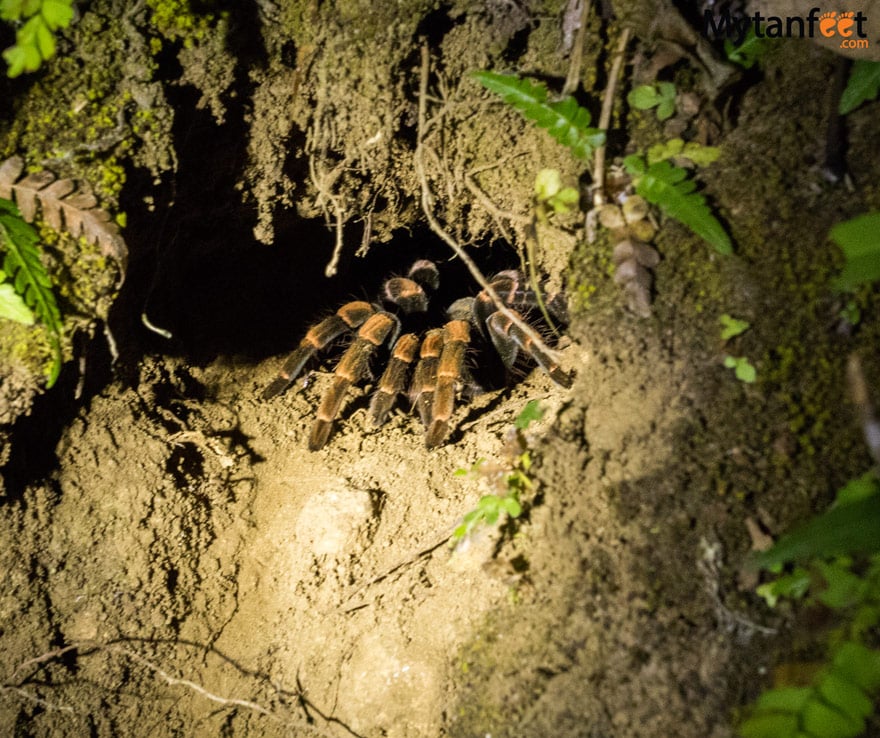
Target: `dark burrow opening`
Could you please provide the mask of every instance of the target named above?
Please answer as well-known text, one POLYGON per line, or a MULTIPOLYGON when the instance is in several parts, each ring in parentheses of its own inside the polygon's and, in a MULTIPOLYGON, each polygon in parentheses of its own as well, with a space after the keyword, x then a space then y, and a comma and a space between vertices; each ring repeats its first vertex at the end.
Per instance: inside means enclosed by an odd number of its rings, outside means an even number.
MULTIPOLYGON (((253 238, 254 204, 243 201, 238 187, 247 164, 247 129, 244 110, 230 107, 224 125, 218 125, 208 111, 198 109, 198 92, 181 86, 168 94, 176 113, 174 134, 179 170, 158 187, 146 172, 131 172, 120 207, 129 217, 125 235, 131 257, 123 289, 108 320, 119 355, 116 361, 101 331, 77 352, 84 362, 68 362, 56 387, 35 400, 32 413, 15 424, 16 453, 2 472, 13 497, 19 497, 28 483, 47 477, 58 464, 54 449, 64 429, 82 408, 114 380, 136 387, 141 378, 141 359, 151 355, 179 357, 191 365, 205 366, 219 357, 235 357, 240 362, 256 364, 275 356, 280 360, 295 347, 310 326, 349 300, 376 301, 383 283, 390 275, 404 275, 415 259, 430 259, 438 265, 441 280, 426 315, 407 319, 402 329, 415 332, 444 325, 446 308, 458 298, 475 295, 481 290, 462 262, 422 223, 384 243, 374 244, 364 258, 355 256, 362 235, 357 224, 347 229, 337 275, 328 279, 324 273, 335 243, 332 226, 319 219, 303 219, 292 209, 275 213, 275 243, 266 246, 253 238), (148 329, 141 317, 172 335, 168 339, 148 329)), ((496 389, 514 381, 490 345, 475 332, 467 366, 475 388, 496 389)), ((468 248, 485 275, 518 267, 519 257, 509 245, 498 242, 468 248)), ((379 373, 388 354, 385 347, 374 358, 379 373)), ((328 362, 340 352, 330 350, 328 362)), ((296 183, 306 193, 305 182, 296 183)))

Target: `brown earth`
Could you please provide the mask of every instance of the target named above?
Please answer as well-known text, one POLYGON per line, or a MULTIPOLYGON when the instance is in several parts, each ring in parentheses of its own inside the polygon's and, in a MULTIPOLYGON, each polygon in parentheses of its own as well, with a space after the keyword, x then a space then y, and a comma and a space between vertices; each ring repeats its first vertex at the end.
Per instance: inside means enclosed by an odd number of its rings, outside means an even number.
MULTIPOLYGON (((497 244, 502 226, 521 245, 534 174, 549 165, 574 178, 583 167, 544 134, 483 96, 464 71, 508 64, 525 73, 564 77, 567 61, 558 50, 560 9, 489 3, 486 9, 414 7, 399 11, 286 3, 260 6, 265 59, 251 66, 248 105, 228 95, 231 67, 210 52, 249 59, 231 43, 221 52, 206 42, 185 49, 184 78, 200 92, 164 90, 175 117, 173 195, 158 211, 133 208, 127 235, 133 254, 132 273, 110 319, 122 349, 112 378, 100 330, 91 341, 82 397, 74 400, 79 371, 70 364, 56 390, 35 399, 26 382, 5 385, 8 444, 0 515, 0 728, 14 736, 546 736, 722 738, 777 662, 796 653, 785 614, 767 609, 739 565, 753 543, 748 526, 776 535, 829 500, 836 487, 868 466, 843 379, 846 355, 859 350, 869 377, 879 376, 877 295, 859 294, 862 321, 848 333, 839 331, 842 301, 826 287, 841 262, 825 237, 833 224, 880 205, 876 102, 850 116, 848 161, 855 189, 826 184, 820 172, 836 57, 807 44, 782 43, 716 107, 700 97, 700 114, 672 122, 691 131, 715 131, 723 158, 701 176, 737 245, 734 257, 721 257, 681 226, 663 222, 652 317, 630 316, 611 278, 608 244, 586 245, 576 219, 557 219, 543 230, 537 262, 553 283, 566 285, 574 312, 562 356, 577 378, 568 392, 538 371, 458 407, 449 443, 429 452, 416 418, 400 412, 378 432, 367 428, 365 388, 357 389, 324 450, 306 451, 305 438, 329 376, 324 370, 267 403, 259 396, 310 322, 349 298, 374 294, 384 274, 424 254, 449 256, 423 223, 413 159, 421 34, 431 32, 433 115, 429 177, 439 218, 491 268, 517 265, 515 250, 497 244), (540 400, 546 415, 527 430, 533 485, 522 517, 450 545, 450 534, 488 489, 485 475, 455 476, 481 459, 509 467, 508 439, 514 420, 530 400, 540 400), (335 239, 308 217, 346 213, 339 278, 323 280, 335 239), (759 373, 755 385, 740 383, 722 363, 727 353, 748 356, 759 373), (722 312, 750 321, 752 329, 726 347, 719 337, 722 312), (136 322, 141 311, 175 335, 170 343, 148 333, 136 322), (367 221, 377 242, 363 260, 353 255, 367 221), (375 46, 370 33, 387 29, 401 43, 375 46), (495 212, 466 185, 469 176, 495 205, 495 212)), ((668 138, 651 115, 631 113, 613 124, 639 148, 668 138)), ((625 84, 649 66, 649 39, 641 39, 625 84)), ((451 293, 472 295, 479 289, 453 264, 451 293)), ((671 72, 683 90, 694 72, 686 55, 671 72)), ((595 43, 584 68, 608 62, 595 43)))

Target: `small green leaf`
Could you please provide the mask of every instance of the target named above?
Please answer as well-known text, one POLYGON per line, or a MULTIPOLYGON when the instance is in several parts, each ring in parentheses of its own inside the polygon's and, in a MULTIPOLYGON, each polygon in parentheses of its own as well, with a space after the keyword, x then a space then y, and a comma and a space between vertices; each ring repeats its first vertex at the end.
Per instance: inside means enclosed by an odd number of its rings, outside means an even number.
POLYGON ((870 471, 862 476, 851 480, 844 485, 837 493, 835 500, 835 505, 845 505, 856 501, 863 500, 873 495, 880 493, 880 482, 875 471, 870 471))
POLYGON ((791 574, 781 576, 775 580, 761 585, 756 589, 756 593, 765 599, 769 607, 775 607, 780 597, 786 597, 795 600, 802 598, 808 590, 811 584, 810 572, 798 566, 791 574))
POLYGON ((746 357, 735 357, 727 355, 724 359, 724 365, 725 367, 734 369, 735 375, 738 380, 747 383, 755 383, 757 375, 755 369, 750 363, 746 357))
POLYGON ((798 730, 798 716, 794 714, 780 713, 758 713, 745 721, 738 727, 738 734, 744 738, 795 738, 798 730))
POLYGON ((871 701, 860 688, 851 682, 834 673, 829 673, 824 675, 817 688, 823 699, 845 714, 858 721, 870 716, 873 711, 873 705, 871 701))
POLYGON ((55 37, 43 21, 37 26, 36 41, 39 52, 43 60, 51 59, 55 53, 55 37))
POLYGON ((724 50, 728 60, 746 69, 750 69, 765 55, 769 48, 770 43, 766 36, 758 37, 755 32, 754 28, 750 27, 745 39, 739 46, 735 46, 729 39, 724 42, 724 50))
POLYGON ((675 100, 664 100, 657 106, 656 115, 659 121, 664 121, 671 117, 675 111, 675 100))
POLYGON ((880 61, 856 60, 853 64, 846 87, 839 100, 839 111, 840 115, 846 115, 854 110, 866 101, 875 99, 880 91, 880 61))
POLYGON ((55 31, 69 26, 73 18, 74 14, 72 6, 72 0, 42 0, 41 13, 46 23, 51 30, 55 31))
POLYGON ((535 179, 534 189, 536 198, 540 201, 547 201, 558 193, 563 187, 561 173, 556 169, 545 168, 539 171, 535 179))
POLYGON ((532 400, 527 403, 525 407, 517 417, 514 423, 515 427, 520 430, 525 430, 532 422, 540 420, 543 416, 545 411, 541 408, 539 400, 532 400))
POLYGON ((22 14, 22 0, 0 0, 0 19, 8 21, 18 21, 22 14))
POLYGON ((781 712, 800 713, 814 694, 813 687, 784 687, 765 691, 759 697, 755 705, 756 711, 771 712, 781 712))
POLYGON ((807 704, 801 714, 801 724, 806 733, 824 738, 855 738, 864 730, 864 721, 855 719, 818 700, 811 700, 807 704))
POLYGON ((742 357, 735 370, 735 375, 737 379, 744 383, 754 383, 756 380, 756 371, 755 367, 751 365, 745 357, 742 357))
POLYGON ((565 187, 553 197, 548 200, 548 204, 552 207, 555 213, 560 214, 570 213, 580 201, 580 194, 577 189, 570 187, 565 187))
POLYGON ((829 608, 836 609, 842 609, 851 606, 861 601, 866 584, 862 578, 853 573, 844 565, 834 562, 817 561, 816 565, 826 584, 826 589, 820 593, 818 599, 829 608))
POLYGON ((657 85, 661 100, 674 100, 676 93, 676 88, 673 82, 659 82, 657 85))
POLYGON ((7 77, 14 78, 18 76, 25 70, 27 60, 27 54, 24 48, 20 46, 12 46, 3 51, 2 55, 4 60, 8 66, 7 77))
POLYGON ((634 88, 628 93, 627 102, 631 106, 641 110, 646 110, 659 105, 663 98, 654 85, 645 84, 634 88))
POLYGON ((691 164, 698 166, 707 166, 717 160, 721 152, 720 148, 712 146, 704 146, 695 142, 685 142, 680 138, 674 138, 664 143, 656 144, 650 147, 647 152, 647 161, 649 165, 664 160, 672 160, 677 166, 687 166, 691 164))
POLYGON ((23 0, 21 12, 23 17, 29 18, 37 13, 40 9, 42 0, 23 0))
POLYGON ((688 142, 682 152, 681 157, 689 159, 697 166, 707 166, 717 160, 721 153, 721 148, 713 146, 704 146, 695 142, 688 142))
POLYGON ((4 282, 0 284, 0 318, 6 319, 28 325, 32 325, 35 321, 35 317, 33 313, 27 306, 22 298, 16 292, 12 284, 4 282))
POLYGON ((846 260, 842 273, 833 283, 834 288, 841 291, 850 291, 864 283, 874 281, 880 278, 880 212, 872 212, 838 224, 831 229, 830 238, 840 246, 846 260))
POLYGON ((726 341, 741 334, 750 328, 750 323, 746 321, 736 319, 727 314, 722 314, 719 319, 722 326, 721 335, 722 340, 726 341))
POLYGON ((667 119, 675 113, 675 101, 676 89, 674 84, 669 82, 662 82, 655 85, 642 85, 632 89, 628 95, 627 100, 631 107, 643 110, 647 110, 656 107, 656 113, 658 120, 662 121, 667 119))
POLYGON ((512 496, 509 496, 502 499, 501 504, 503 508, 511 518, 518 518, 522 511, 520 503, 512 496))
POLYGON ((880 685, 880 651, 871 650, 860 644, 849 640, 837 650, 833 659, 833 665, 834 673, 858 686, 869 694, 874 692, 880 685))

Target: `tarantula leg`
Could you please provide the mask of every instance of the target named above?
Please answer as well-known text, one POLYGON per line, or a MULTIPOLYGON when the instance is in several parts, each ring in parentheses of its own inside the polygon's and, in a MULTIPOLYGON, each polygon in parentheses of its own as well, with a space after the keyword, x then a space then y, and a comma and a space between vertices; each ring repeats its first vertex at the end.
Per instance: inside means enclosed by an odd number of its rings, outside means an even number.
POLYGON ((419 347, 419 338, 414 334, 405 334, 399 338, 395 344, 388 364, 385 371, 379 380, 378 387, 373 395, 370 406, 370 414, 374 428, 384 424, 398 394, 403 391, 408 371, 414 359, 419 347))
POLYGON ((280 373, 263 392, 262 398, 266 400, 280 394, 287 389, 300 373, 308 360, 318 351, 324 348, 346 331, 359 327, 377 310, 367 302, 354 301, 341 306, 336 313, 310 328, 298 346, 285 362, 280 373))
POLYGON ((450 320, 444 328, 444 342, 437 369, 437 378, 430 423, 426 433, 426 446, 431 449, 443 442, 449 431, 449 420, 454 409, 456 386, 462 378, 466 351, 470 340, 469 323, 464 320, 450 320))
POLYGON ((406 314, 427 311, 428 303, 428 298, 422 286, 413 280, 405 277, 393 277, 385 281, 382 297, 385 302, 395 304, 406 314))
POLYGON ((570 388, 572 384, 572 379, 543 349, 535 345, 534 341, 517 326, 505 316, 497 312, 489 316, 487 323, 493 343, 506 366, 511 369, 520 349, 529 354, 535 361, 550 377, 557 384, 565 388, 570 388))
MULTIPOLYGON (((522 277, 519 271, 513 270, 506 270, 495 275, 490 279, 490 284, 504 304, 512 307, 517 305, 516 299, 518 294, 522 294, 522 277)), ((475 324, 480 328, 481 332, 485 332, 485 327, 490 316, 497 311, 497 307, 490 296, 484 292, 480 292, 475 298, 473 310, 475 324)))
POLYGON ((439 274, 437 268, 432 262, 425 260, 418 260, 411 267, 406 277, 392 277, 384 282, 382 300, 397 305, 406 314, 417 312, 426 312, 428 308, 428 297, 425 291, 425 286, 435 291, 439 286, 439 274))
POLYGON ((328 439, 331 431, 333 422, 340 410, 349 387, 367 374, 369 361, 375 349, 396 333, 399 327, 399 323, 396 317, 384 311, 375 313, 364 322, 352 343, 346 351, 335 369, 333 383, 322 399, 309 439, 309 450, 316 451, 323 447, 328 439))
POLYGON ((437 371, 443 347, 443 329, 432 329, 427 332, 420 348, 420 358, 415 371, 410 393, 411 400, 416 406, 423 424, 427 426, 431 419, 433 400, 437 378, 437 371))
MULTIPOLYGON (((508 270, 499 273, 493 277, 490 283, 504 304, 513 308, 532 309, 540 307, 540 301, 535 291, 525 284, 522 276, 517 270, 508 270)), ((475 299, 474 313, 476 322, 480 327, 485 326, 489 318, 497 309, 490 297, 482 291, 475 299)), ((544 301, 548 312, 561 322, 566 324, 570 321, 565 297, 561 292, 544 301)))
POLYGON ((421 259, 414 262, 408 272, 408 277, 421 285, 426 286, 435 291, 439 288, 439 272, 437 266, 430 260, 421 259))

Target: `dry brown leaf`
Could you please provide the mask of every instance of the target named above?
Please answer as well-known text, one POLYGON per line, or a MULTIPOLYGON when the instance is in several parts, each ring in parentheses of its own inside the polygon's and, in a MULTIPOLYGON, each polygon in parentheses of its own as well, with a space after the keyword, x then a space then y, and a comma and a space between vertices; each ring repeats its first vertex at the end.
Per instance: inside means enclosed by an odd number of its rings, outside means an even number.
POLYGON ((0 197, 15 201, 24 219, 28 222, 33 222, 39 209, 45 222, 54 229, 60 231, 65 230, 75 237, 84 237, 91 243, 98 243, 104 256, 110 256, 119 262, 124 272, 128 251, 117 225, 106 211, 97 207, 97 199, 88 191, 79 188, 72 179, 57 179, 54 174, 46 170, 22 176, 25 162, 19 157, 11 157, 0 164, 0 197))

